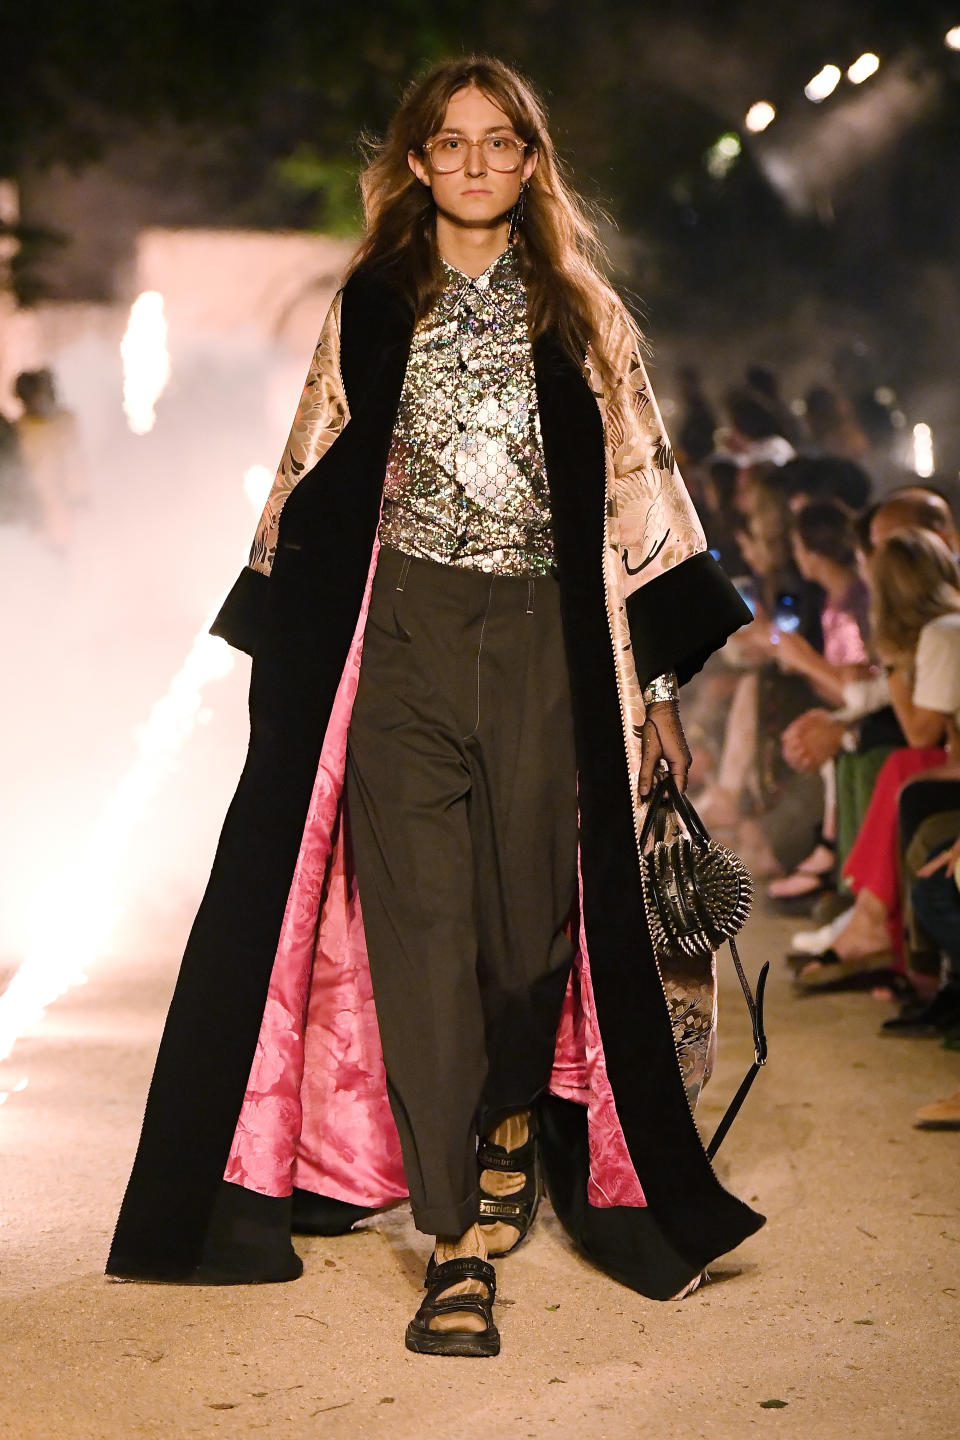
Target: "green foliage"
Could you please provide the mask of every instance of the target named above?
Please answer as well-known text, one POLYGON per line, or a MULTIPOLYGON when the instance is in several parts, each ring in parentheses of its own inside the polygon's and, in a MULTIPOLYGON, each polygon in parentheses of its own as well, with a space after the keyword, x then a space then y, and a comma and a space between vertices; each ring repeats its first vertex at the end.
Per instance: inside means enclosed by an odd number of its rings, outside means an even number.
POLYGON ((314 202, 309 221, 311 228, 340 237, 353 237, 362 230, 363 216, 357 180, 357 165, 349 159, 333 159, 324 157, 313 145, 301 142, 292 153, 277 162, 276 173, 281 182, 299 195, 314 202))

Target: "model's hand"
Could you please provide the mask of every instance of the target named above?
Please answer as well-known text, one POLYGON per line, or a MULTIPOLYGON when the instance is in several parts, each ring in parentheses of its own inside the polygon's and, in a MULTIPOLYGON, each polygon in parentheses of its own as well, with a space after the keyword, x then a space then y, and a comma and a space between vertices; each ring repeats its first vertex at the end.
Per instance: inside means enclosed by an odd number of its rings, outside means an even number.
POLYGON ((653 788, 658 762, 663 759, 681 791, 685 790, 692 757, 681 724, 678 701, 656 701, 648 706, 646 719, 641 731, 641 765, 639 775, 639 793, 642 800, 648 798, 653 788))

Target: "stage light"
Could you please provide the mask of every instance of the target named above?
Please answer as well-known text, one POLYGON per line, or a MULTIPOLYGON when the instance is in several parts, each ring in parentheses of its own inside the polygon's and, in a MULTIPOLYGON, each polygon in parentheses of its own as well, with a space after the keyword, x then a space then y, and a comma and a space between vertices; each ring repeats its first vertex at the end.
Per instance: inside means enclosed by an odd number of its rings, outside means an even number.
POLYGON ((741 153, 741 144, 739 136, 733 132, 728 132, 718 138, 706 155, 705 160, 706 168, 715 179, 722 179, 739 157, 741 153))
POLYGON ((144 435, 152 429, 156 421, 155 405, 170 379, 171 362, 167 344, 167 328, 162 295, 154 291, 142 292, 132 305, 127 327, 120 346, 124 372, 123 393, 123 406, 130 428, 135 434, 144 435))
POLYGON ((244 473, 243 482, 244 491, 258 518, 265 505, 273 483, 274 475, 267 467, 260 465, 253 465, 244 473))
POLYGON ((929 425, 922 423, 916 423, 913 428, 913 451, 914 455, 913 466, 915 473, 922 478, 930 478, 934 473, 934 453, 932 432, 929 425))
POLYGON ((960 50, 960 25, 950 29, 945 36, 945 42, 948 47, 954 50, 960 50))
POLYGON ((879 58, 871 52, 865 52, 847 69, 847 77, 853 84, 860 84, 878 71, 880 63, 879 58))
POLYGON ((820 103, 834 91, 841 77, 841 71, 836 65, 827 64, 808 83, 804 88, 805 97, 815 103, 820 103))
POLYGON ((758 101, 751 106, 745 118, 745 126, 751 133, 759 133, 765 130, 772 122, 776 116, 776 109, 767 101, 758 101))

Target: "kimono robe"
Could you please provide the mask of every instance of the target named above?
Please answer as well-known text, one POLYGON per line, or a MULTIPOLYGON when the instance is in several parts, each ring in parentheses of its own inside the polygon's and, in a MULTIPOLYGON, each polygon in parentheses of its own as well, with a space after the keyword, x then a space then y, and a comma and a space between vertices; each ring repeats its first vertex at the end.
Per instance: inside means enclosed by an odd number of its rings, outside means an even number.
MULTIPOLYGON (((211 629, 252 656, 249 751, 185 953, 160 1048, 138 1151, 106 1268, 117 1276, 186 1281, 202 1278, 216 1256, 236 1280, 265 1278, 224 1233, 223 1214, 248 1207, 229 1235, 258 1232, 261 1254, 290 1252, 292 1191, 375 1209, 406 1194, 398 1143, 389 1109, 342 794, 346 741, 374 569, 386 463, 414 326, 413 309, 388 272, 359 271, 338 291, 325 321, 287 446, 249 559, 211 629)), ((605 388, 591 348, 578 366, 549 331, 534 342, 533 354, 576 736, 579 807, 579 913, 575 922, 576 958, 558 1032, 555 1066, 538 1114, 544 1169, 553 1207, 582 1250, 615 1277, 655 1299, 673 1296, 708 1263, 758 1229, 764 1219, 721 1186, 705 1154, 691 1110, 710 1064, 715 1016, 715 974, 652 952, 641 891, 637 781, 645 683, 667 670, 686 681, 750 614, 712 557, 679 473, 635 341, 623 314, 611 313, 605 338, 617 381, 605 388)))

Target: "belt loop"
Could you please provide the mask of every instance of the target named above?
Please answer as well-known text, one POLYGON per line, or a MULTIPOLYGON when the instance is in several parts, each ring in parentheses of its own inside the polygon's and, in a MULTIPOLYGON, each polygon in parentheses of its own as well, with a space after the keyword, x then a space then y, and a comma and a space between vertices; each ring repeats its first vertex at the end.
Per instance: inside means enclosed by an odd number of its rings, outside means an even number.
POLYGON ((403 592, 406 579, 411 561, 411 557, 404 556, 397 584, 395 588, 397 592, 403 592))
POLYGON ((534 598, 535 586, 534 581, 531 577, 528 581, 527 604, 526 614, 534 614, 534 598))

